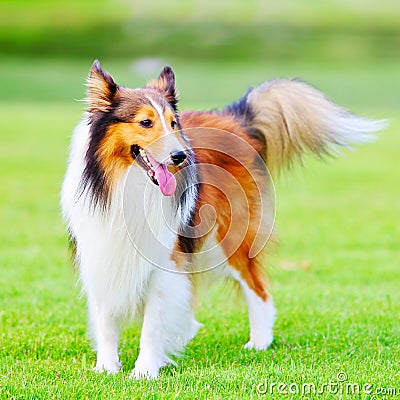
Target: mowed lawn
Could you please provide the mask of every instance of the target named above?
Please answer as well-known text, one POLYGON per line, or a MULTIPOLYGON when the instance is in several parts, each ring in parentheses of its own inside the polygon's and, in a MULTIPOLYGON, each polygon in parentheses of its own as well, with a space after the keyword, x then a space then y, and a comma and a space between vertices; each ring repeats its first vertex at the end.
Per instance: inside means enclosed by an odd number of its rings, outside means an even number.
MULTIPOLYGON (((364 115, 392 119, 389 128, 380 134, 376 142, 363 145, 339 158, 320 162, 307 159, 303 165, 277 179, 277 224, 280 240, 267 264, 278 312, 273 346, 265 353, 242 349, 248 338, 248 324, 245 306, 238 295, 223 284, 200 296, 197 317, 204 325, 176 367, 167 367, 156 381, 133 381, 128 378, 138 352, 140 326, 131 326, 123 333, 121 345, 122 373, 116 376, 92 373, 95 358, 86 335, 86 305, 71 265, 64 225, 60 216, 58 197, 67 158, 70 133, 84 105, 73 101, 84 96, 82 84, 91 62, 33 61, 28 66, 17 58, 1 64, 0 70, 9 69, 8 79, 1 73, 0 159, 0 398, 33 399, 221 398, 341 398, 355 398, 350 390, 366 389, 362 396, 377 393, 376 398, 394 398, 392 389, 400 390, 400 289, 400 237, 399 86, 397 69, 386 65, 333 68, 311 65, 267 65, 206 63, 200 64, 173 63, 182 94, 182 108, 220 106, 238 98, 248 86, 274 76, 297 76, 311 82, 339 102, 364 115), (314 386, 318 394, 309 394, 305 385, 314 386)), ((124 85, 137 86, 144 84, 144 78, 130 74, 127 62, 103 63, 124 85)))

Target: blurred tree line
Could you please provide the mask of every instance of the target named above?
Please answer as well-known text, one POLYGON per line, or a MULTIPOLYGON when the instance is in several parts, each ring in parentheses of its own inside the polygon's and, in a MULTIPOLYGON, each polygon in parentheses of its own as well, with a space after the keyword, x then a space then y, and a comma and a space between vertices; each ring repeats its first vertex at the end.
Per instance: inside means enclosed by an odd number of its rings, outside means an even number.
POLYGON ((153 57, 185 57, 207 59, 242 59, 265 60, 272 59, 328 61, 336 59, 352 61, 358 60, 400 60, 400 0, 328 0, 323 2, 312 0, 285 0, 278 2, 255 0, 212 0, 195 1, 185 0, 151 0, 147 1, 121 0, 71 0, 67 1, 51 0, 2 0, 0 7, 0 55, 48 57, 117 57, 130 58, 153 57))

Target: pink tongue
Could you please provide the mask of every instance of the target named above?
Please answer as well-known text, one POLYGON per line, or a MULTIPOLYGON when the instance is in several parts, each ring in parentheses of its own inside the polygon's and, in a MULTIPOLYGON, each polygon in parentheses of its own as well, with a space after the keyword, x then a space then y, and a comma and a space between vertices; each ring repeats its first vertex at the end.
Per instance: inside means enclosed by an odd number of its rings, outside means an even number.
POLYGON ((163 164, 159 164, 155 171, 155 175, 159 185, 161 191, 164 196, 170 196, 175 192, 177 184, 174 175, 170 172, 168 171, 167 166, 163 164))

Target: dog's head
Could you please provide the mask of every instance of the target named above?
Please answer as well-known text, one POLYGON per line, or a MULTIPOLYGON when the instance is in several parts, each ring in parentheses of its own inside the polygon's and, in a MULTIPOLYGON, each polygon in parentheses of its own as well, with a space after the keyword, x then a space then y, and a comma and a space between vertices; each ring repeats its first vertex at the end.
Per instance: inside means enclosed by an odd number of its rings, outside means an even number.
POLYGON ((102 69, 99 62, 95 61, 91 69, 87 83, 88 89, 87 108, 90 126, 90 138, 86 158, 86 166, 83 178, 85 185, 89 184, 92 189, 95 202, 107 200, 110 193, 112 184, 118 180, 131 165, 142 169, 153 183, 159 186, 163 195, 170 196, 176 191, 176 181, 173 173, 177 166, 184 164, 188 156, 188 151, 181 128, 177 112, 177 96, 174 73, 170 67, 166 66, 157 79, 150 82, 146 87, 139 89, 130 89, 117 85, 112 77, 102 69))

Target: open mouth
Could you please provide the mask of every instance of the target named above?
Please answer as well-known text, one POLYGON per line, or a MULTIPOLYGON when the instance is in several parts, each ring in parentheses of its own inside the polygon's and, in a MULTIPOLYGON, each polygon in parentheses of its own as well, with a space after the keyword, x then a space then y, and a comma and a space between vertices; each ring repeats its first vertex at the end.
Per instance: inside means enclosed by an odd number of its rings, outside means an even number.
POLYGON ((150 179, 155 185, 159 186, 161 191, 164 196, 171 196, 175 192, 177 184, 174 176, 168 169, 166 164, 160 163, 153 158, 150 154, 138 145, 132 145, 131 148, 131 152, 133 157, 138 164, 146 173, 150 179))

